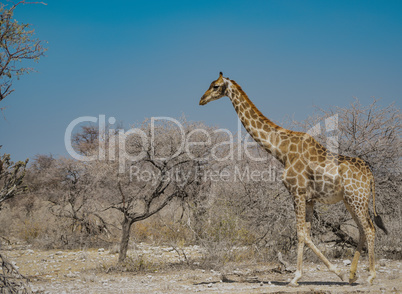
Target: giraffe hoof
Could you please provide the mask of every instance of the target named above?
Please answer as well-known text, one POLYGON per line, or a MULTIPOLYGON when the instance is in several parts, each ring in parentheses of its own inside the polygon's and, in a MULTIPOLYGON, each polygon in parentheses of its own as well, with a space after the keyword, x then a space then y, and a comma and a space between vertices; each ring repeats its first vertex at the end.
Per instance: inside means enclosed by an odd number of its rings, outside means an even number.
POLYGON ((336 269, 338 270, 335 270, 336 275, 343 281, 346 281, 347 279, 347 274, 342 272, 340 269, 336 269))
POLYGON ((291 281, 291 283, 290 281, 288 285, 292 287, 297 287, 300 285, 296 282, 291 281))
POLYGON ((358 278, 359 277, 355 274, 354 276, 349 278, 349 284, 353 284, 355 281, 356 283, 356 281, 358 278))
POLYGON ((368 277, 367 281, 369 285, 373 285, 373 283, 375 276, 369 276, 369 279, 368 277))

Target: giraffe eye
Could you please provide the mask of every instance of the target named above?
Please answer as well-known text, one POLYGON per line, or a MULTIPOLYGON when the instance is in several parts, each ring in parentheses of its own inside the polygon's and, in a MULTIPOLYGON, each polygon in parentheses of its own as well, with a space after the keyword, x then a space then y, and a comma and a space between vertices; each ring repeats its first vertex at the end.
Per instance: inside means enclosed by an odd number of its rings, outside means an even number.
POLYGON ((214 85, 213 88, 215 89, 217 89, 221 86, 217 85, 214 85))

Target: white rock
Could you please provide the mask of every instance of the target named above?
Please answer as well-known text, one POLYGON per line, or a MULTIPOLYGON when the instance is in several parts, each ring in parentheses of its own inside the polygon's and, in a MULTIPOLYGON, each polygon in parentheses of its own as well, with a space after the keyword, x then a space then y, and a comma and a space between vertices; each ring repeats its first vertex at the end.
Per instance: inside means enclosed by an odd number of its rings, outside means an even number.
POLYGON ((343 263, 346 267, 346 265, 350 265, 351 263, 351 261, 349 260, 343 260, 343 263))

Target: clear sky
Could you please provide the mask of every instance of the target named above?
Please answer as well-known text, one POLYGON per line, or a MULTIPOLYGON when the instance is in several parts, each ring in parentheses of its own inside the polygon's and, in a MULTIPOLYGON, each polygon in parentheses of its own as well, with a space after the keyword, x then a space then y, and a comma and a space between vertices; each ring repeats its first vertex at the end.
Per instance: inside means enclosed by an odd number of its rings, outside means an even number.
POLYGON ((80 116, 113 116, 127 127, 148 117, 157 116, 179 117, 184 113, 187 119, 236 130, 237 117, 229 100, 225 98, 202 107, 198 105, 199 99, 220 71, 240 84, 259 109, 269 118, 279 122, 289 115, 300 121, 313 113, 313 104, 325 108, 331 106, 346 106, 357 96, 365 105, 374 97, 383 99, 381 103, 387 105, 394 101, 400 107, 402 99, 402 1, 148 1, 104 1, 48 0, 46 5, 26 5, 17 9, 15 17, 21 22, 33 24, 37 37, 48 42, 47 56, 33 64, 39 72, 24 76, 14 83, 15 92, 2 101, 0 107, 8 107, 3 113, 6 119, 0 120, 0 137, 1 153, 11 153, 14 161, 40 154, 67 155, 63 136, 69 123, 80 116))

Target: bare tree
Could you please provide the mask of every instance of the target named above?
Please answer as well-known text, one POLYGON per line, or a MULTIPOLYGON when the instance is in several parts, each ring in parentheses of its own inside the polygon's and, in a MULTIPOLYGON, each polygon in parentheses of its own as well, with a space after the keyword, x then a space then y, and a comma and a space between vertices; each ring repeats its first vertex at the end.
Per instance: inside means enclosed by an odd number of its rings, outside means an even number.
MULTIPOLYGON (((34 31, 29 24, 19 24, 13 17, 14 11, 19 5, 33 3, 32 2, 20 1, 8 8, 6 4, 0 3, 0 98, 0 102, 14 91, 12 87, 14 77, 18 79, 21 75, 33 71, 33 68, 18 66, 19 62, 27 60, 39 60, 46 50, 42 45, 41 42, 33 37, 34 31)), ((26 187, 22 182, 25 175, 25 171, 28 160, 24 162, 20 161, 14 164, 10 160, 10 154, 4 154, 0 159, 0 206, 5 201, 25 191, 26 187)), ((13 287, 13 280, 5 274, 0 275, 1 283, 5 289, 13 293, 21 292, 22 293, 30 293, 29 287, 17 288, 13 287)), ((3 271, 6 269, 7 261, 2 255, 3 271)), ((11 269, 9 272, 14 273, 11 269)))
POLYGON ((0 102, 2 100, 13 92, 12 85, 14 77, 18 78, 22 75, 33 71, 33 68, 21 66, 17 65, 24 60, 31 60, 38 61, 40 57, 44 55, 45 49, 42 44, 43 42, 35 38, 34 37, 34 29, 32 29, 30 24, 19 23, 13 18, 15 9, 20 5, 27 4, 38 3, 45 4, 42 2, 28 2, 24 0, 18 2, 10 7, 4 4, 0 4, 0 76, 1 80, 0 97, 0 102))
POLYGON ((72 142, 75 150, 80 153, 84 155, 88 155, 94 153, 98 147, 99 145, 99 130, 97 126, 93 125, 86 125, 81 127, 81 130, 73 135, 72 142))
POLYGON ((4 154, 0 159, 0 208, 3 202, 16 196, 22 193, 26 190, 26 186, 22 183, 25 175, 26 166, 28 162, 28 158, 25 162, 19 161, 16 163, 12 162, 9 154, 4 154))
POLYGON ((104 210, 112 209, 120 212, 122 216, 121 225, 122 232, 120 245, 119 262, 123 262, 126 258, 132 224, 144 220, 159 212, 175 199, 185 199, 194 194, 194 186, 199 184, 200 178, 198 167, 201 159, 208 157, 214 140, 205 144, 208 140, 204 131, 197 132, 198 129, 207 129, 206 133, 213 134, 212 130, 198 123, 189 123, 183 119, 178 127, 176 123, 166 122, 154 125, 149 121, 145 121, 139 128, 144 136, 132 135, 120 142, 130 157, 138 157, 135 159, 131 158, 124 173, 118 173, 118 165, 122 162, 100 161, 92 165, 94 173, 98 174, 98 182, 102 183, 102 187, 108 187, 109 191, 103 194, 103 202, 107 201, 109 205, 104 210), (201 144, 187 148, 183 145, 188 138, 201 144))

